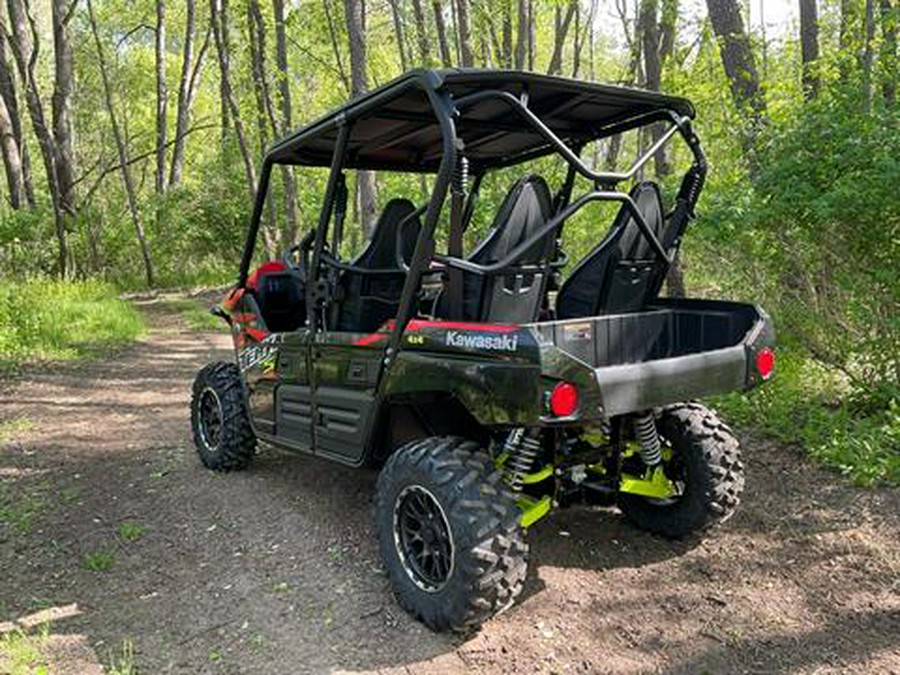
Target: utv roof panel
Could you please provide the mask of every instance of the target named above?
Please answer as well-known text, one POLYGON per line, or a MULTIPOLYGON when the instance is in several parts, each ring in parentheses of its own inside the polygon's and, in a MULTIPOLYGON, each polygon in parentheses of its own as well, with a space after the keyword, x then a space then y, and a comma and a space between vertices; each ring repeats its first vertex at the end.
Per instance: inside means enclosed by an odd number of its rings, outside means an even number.
POLYGON ((596 84, 558 77, 508 70, 451 69, 447 70, 414 70, 333 111, 277 143, 268 154, 273 163, 329 167, 341 124, 351 124, 344 167, 351 168, 422 172, 437 172, 442 152, 442 132, 428 92, 447 92, 461 114, 454 116, 457 135, 465 142, 466 154, 475 170, 504 166, 552 152, 554 148, 500 96, 465 98, 487 90, 501 91, 527 102, 527 107, 558 137, 573 147, 675 114, 693 119, 696 111, 687 99, 619 86, 596 84))

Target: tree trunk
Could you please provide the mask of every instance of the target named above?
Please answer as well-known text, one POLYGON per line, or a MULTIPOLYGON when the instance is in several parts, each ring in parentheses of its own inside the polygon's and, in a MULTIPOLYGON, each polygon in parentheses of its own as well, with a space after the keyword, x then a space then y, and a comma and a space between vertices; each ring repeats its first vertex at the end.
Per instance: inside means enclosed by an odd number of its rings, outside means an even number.
POLYGON ((816 70, 816 62, 819 57, 817 6, 816 0, 799 0, 801 54, 802 64, 802 83, 805 99, 810 100, 816 96, 819 86, 819 79, 816 70))
POLYGON ((226 0, 210 0, 210 19, 220 67, 220 83, 223 102, 234 127, 243 161, 247 186, 251 201, 255 199, 256 185, 254 163, 247 142, 237 103, 233 93, 231 82, 227 25, 228 20, 226 0))
MULTIPOLYGON (((637 33, 641 36, 641 48, 643 59, 644 88, 653 91, 660 91, 662 71, 662 44, 661 40, 662 32, 658 19, 658 5, 657 0, 642 0, 639 9, 637 33)), ((671 171, 665 148, 662 148, 653 155, 657 179, 661 179, 669 175, 671 171)), ((656 142, 663 134, 663 126, 655 123, 650 129, 652 141, 656 142)))
POLYGON ((399 0, 388 0, 391 8, 392 19, 401 67, 402 72, 406 72, 408 68, 408 59, 406 53, 406 48, 404 39, 403 20, 399 0))
POLYGON ((170 169, 169 186, 174 187, 180 185, 182 177, 186 139, 191 109, 201 68, 209 42, 210 34, 210 29, 207 30, 203 43, 194 64, 193 50, 196 21, 196 5, 195 0, 186 0, 186 23, 183 50, 182 67, 178 94, 175 137, 170 169))
POLYGON ((567 35, 576 10, 578 6, 578 0, 570 0, 563 16, 561 6, 556 6, 556 16, 554 36, 554 45, 552 54, 547 73, 554 76, 562 73, 562 62, 563 52, 567 35))
POLYGON ((864 108, 867 113, 871 112, 873 95, 872 71, 874 56, 874 46, 873 46, 875 30, 874 0, 866 0, 865 5, 865 36, 862 61, 863 82, 864 96, 864 108))
MULTIPOLYGON (((155 185, 157 194, 163 194, 167 188, 166 173, 167 113, 167 93, 165 61, 166 55, 166 42, 165 23, 166 11, 165 0, 156 0, 157 9, 155 47, 156 83, 156 166, 155 185)), ((189 8, 189 21, 193 20, 193 10, 189 8)))
POLYGON ((528 36, 528 0, 517 0, 517 30, 514 66, 516 70, 524 70, 526 65, 528 36))
MULTIPOLYGON (((211 0, 211 11, 210 26, 216 36, 221 36, 214 39, 218 51, 218 44, 221 40, 227 55, 229 48, 230 42, 228 20, 221 21, 220 30, 216 34, 217 21, 213 17, 216 12, 221 12, 222 16, 228 17, 228 0, 220 0, 215 3, 217 10, 212 10, 213 0, 211 0)), ((231 125, 231 106, 229 102, 230 94, 228 80, 220 77, 219 86, 222 135, 223 144, 227 141, 229 129, 231 125)))
POLYGON ((537 44, 536 19, 535 12, 534 0, 528 0, 528 71, 535 71, 535 63, 537 44))
POLYGON ((328 25, 330 40, 339 76, 344 86, 344 90, 349 94, 351 89, 350 82, 345 70, 338 41, 335 23, 332 18, 330 7, 331 0, 323 0, 323 5, 328 25))
POLYGON ((15 210, 19 210, 25 201, 25 196, 22 165, 18 146, 13 128, 11 116, 4 99, 0 96, 0 150, 2 154, 9 195, 8 198, 10 206, 15 210))
POLYGON ((433 0, 432 4, 436 27, 441 62, 444 68, 448 68, 452 67, 451 53, 447 36, 446 26, 444 21, 442 4, 440 0, 433 0))
MULTIPOLYGON (((274 0, 273 4, 274 10, 276 38, 276 63, 278 75, 279 104, 281 116, 281 127, 280 132, 282 136, 287 135, 293 127, 292 117, 290 84, 287 63, 287 54, 284 9, 284 0, 274 0)), ((282 165, 281 170, 284 189, 285 208, 287 223, 287 231, 283 233, 282 243, 286 246, 296 241, 298 234, 298 228, 296 202, 296 184, 292 167, 282 165)))
POLYGON ((674 51, 676 32, 678 17, 678 0, 662 0, 661 7, 661 14, 659 23, 660 41, 659 52, 660 56, 661 66, 664 67, 667 59, 672 56, 674 51))
POLYGON ((733 97, 737 105, 749 119, 750 125, 748 132, 744 136, 744 145, 746 150, 751 150, 758 132, 764 121, 766 109, 764 97, 762 92, 748 35, 745 31, 739 3, 735 0, 707 0, 709 15, 714 33, 719 43, 721 60, 730 82, 733 97))
POLYGON ((502 45, 500 59, 503 68, 511 68, 513 64, 512 56, 513 52, 512 39, 513 33, 511 8, 509 0, 505 0, 503 8, 502 26, 501 29, 502 34, 501 45, 502 45))
POLYGON ((15 95, 14 85, 5 56, 5 31, 0 28, 0 150, 2 154, 9 196, 9 204, 14 210, 18 210, 26 202, 22 162, 20 151, 20 129, 18 133, 14 123, 13 114, 18 111, 11 111, 6 101, 15 95))
POLYGON ((839 46, 842 51, 851 48, 854 41, 854 34, 858 17, 856 4, 856 0, 840 0, 839 46))
POLYGON ((474 53, 472 45, 472 41, 470 19, 469 13, 468 0, 456 0, 457 21, 460 51, 460 62, 462 67, 474 67, 474 53))
MULTIPOLYGON (((260 157, 264 157, 269 141, 268 127, 270 122, 273 130, 277 132, 277 126, 269 91, 265 59, 266 49, 265 27, 258 0, 248 0, 247 9, 248 40, 251 59, 251 69, 256 105, 256 116, 260 157)), ((267 222, 263 230, 265 246, 270 260, 277 256, 279 237, 277 231, 274 199, 267 198, 267 222)))
POLYGON ((577 79, 581 71, 584 52, 584 46, 592 34, 591 31, 598 6, 598 0, 591 0, 587 16, 583 19, 580 9, 576 9, 575 20, 575 42, 573 49, 572 77, 577 79))
POLYGON ((54 39, 55 76, 52 103, 53 130, 56 156, 55 161, 60 197, 60 207, 63 212, 74 215, 76 211, 76 200, 74 188, 74 159, 72 125, 72 94, 74 87, 74 73, 73 54, 67 25, 71 17, 69 0, 53 0, 51 7, 51 17, 54 39))
MULTIPOLYGON (((363 9, 361 0, 344 0, 350 50, 351 72, 351 97, 356 98, 362 95, 368 88, 367 72, 366 39, 363 16, 363 9)), ((374 172, 368 171, 358 171, 357 189, 359 204, 359 212, 362 229, 366 236, 370 236, 375 223, 377 206, 375 176, 374 172)))
MULTIPOLYGON (((22 128, 18 99, 12 68, 7 59, 6 44, 6 34, 4 30, 0 30, 0 99, 3 103, 9 118, 10 130, 15 147, 14 156, 18 158, 19 175, 17 180, 13 179, 16 184, 16 190, 10 185, 10 196, 11 200, 18 198, 18 203, 33 208, 35 204, 26 144, 22 128)), ((0 11, 0 18, 5 24, 4 13, 0 11)))
POLYGON ((420 0, 412 0, 413 9, 420 60, 420 66, 427 67, 432 64, 431 49, 424 9, 420 0))
POLYGON ((898 72, 897 52, 898 40, 898 24, 900 24, 900 7, 896 6, 896 0, 880 0, 880 11, 882 30, 881 58, 883 65, 884 78, 882 89, 886 107, 892 108, 896 101, 896 84, 898 72))
POLYGON ((138 208, 135 186, 132 178, 126 145, 116 116, 112 93, 112 89, 107 72, 104 51, 99 34, 91 0, 87 0, 89 19, 96 46, 98 63, 103 87, 105 102, 120 164, 120 171, 124 186, 129 210, 141 251, 145 269, 148 286, 154 286, 154 274, 148 244, 138 208))
POLYGON ((68 249, 64 214, 61 205, 57 170, 56 166, 57 152, 55 140, 47 123, 42 99, 36 80, 34 71, 37 58, 38 43, 31 44, 29 34, 36 39, 39 34, 34 23, 27 0, 8 0, 9 19, 12 34, 10 43, 24 89, 26 102, 34 133, 37 138, 43 160, 48 188, 54 215, 54 224, 58 247, 58 256, 57 267, 60 277, 65 278, 67 274, 68 249))

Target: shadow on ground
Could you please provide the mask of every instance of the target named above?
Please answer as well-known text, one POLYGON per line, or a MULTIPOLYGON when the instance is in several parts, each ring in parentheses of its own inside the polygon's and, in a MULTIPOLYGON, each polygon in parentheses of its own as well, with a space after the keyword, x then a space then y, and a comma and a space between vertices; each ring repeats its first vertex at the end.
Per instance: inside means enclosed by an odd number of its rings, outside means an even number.
POLYGON ((37 371, 0 396, 0 420, 29 419, 34 427, 0 446, 0 510, 12 506, 22 512, 0 518, 0 568, 9 573, 0 589, 0 621, 48 606, 77 603, 81 613, 59 622, 53 630, 86 635, 97 653, 104 657, 130 639, 143 672, 293 672, 398 668, 484 671, 671 672, 873 670, 900 667, 898 501, 895 491, 858 491, 806 465, 796 453, 749 442, 748 492, 740 515, 706 540, 668 542, 633 530, 615 510, 579 508, 557 514, 530 532, 533 567, 519 605, 467 638, 434 635, 405 615, 393 600, 379 562, 372 532, 371 507, 375 474, 265 449, 248 471, 220 477, 201 469, 190 448, 187 395, 195 370, 208 360, 229 356, 228 335, 184 331, 177 315, 151 302, 142 306, 154 326, 147 339, 116 358, 37 371), (140 535, 131 541, 119 531, 123 523, 139 525, 140 535))

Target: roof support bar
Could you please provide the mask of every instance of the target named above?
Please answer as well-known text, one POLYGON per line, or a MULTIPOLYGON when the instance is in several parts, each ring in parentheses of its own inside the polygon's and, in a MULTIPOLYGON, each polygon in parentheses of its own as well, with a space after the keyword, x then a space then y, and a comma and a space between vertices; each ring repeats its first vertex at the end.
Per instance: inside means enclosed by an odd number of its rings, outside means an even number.
POLYGON ((316 314, 322 299, 319 295, 320 291, 318 281, 322 269, 320 263, 328 226, 334 206, 336 196, 342 176, 342 171, 350 128, 344 117, 338 119, 338 134, 332 158, 330 172, 323 205, 319 216, 312 253, 310 270, 313 276, 307 286, 307 300, 308 326, 315 331, 318 327, 316 323, 316 314))
POLYGON ((440 126, 442 134, 442 157, 423 224, 418 236, 399 303, 398 313, 385 355, 384 366, 389 367, 397 353, 404 330, 412 315, 415 296, 418 291, 423 273, 427 270, 434 252, 434 233, 449 187, 456 160, 456 132, 452 117, 453 105, 448 95, 437 90, 437 86, 427 86, 426 92, 440 126))
POLYGON ((512 107, 539 134, 553 146, 559 154, 583 176, 597 183, 612 185, 631 179, 637 172, 681 127, 682 119, 673 113, 674 123, 646 153, 639 158, 629 170, 623 173, 603 172, 594 171, 584 163, 578 155, 517 98, 509 92, 500 90, 486 90, 467 95, 455 101, 458 110, 488 98, 497 98, 512 107))
POLYGON ((246 283, 252 259, 263 210, 268 191, 269 182, 273 163, 267 155, 263 163, 257 188, 253 211, 251 216, 249 232, 244 246, 237 284, 237 288, 242 288, 246 283))

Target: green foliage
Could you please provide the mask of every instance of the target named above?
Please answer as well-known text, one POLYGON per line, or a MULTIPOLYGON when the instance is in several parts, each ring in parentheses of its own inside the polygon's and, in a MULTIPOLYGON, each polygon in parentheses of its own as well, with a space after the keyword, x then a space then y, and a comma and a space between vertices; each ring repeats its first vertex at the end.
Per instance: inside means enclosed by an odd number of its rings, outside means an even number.
POLYGON ((0 636, 0 670, 9 675, 47 675, 50 671, 42 652, 49 634, 49 627, 45 623, 37 633, 27 633, 19 629, 0 636))
POLYGON ((96 572, 105 572, 110 570, 116 562, 116 555, 111 551, 105 548, 85 554, 82 561, 82 565, 85 569, 96 572))
POLYGON ((120 299, 112 286, 98 281, 68 282, 37 279, 29 281, 0 284, 0 369, 8 370, 24 363, 38 361, 75 359, 96 354, 100 351, 126 344, 140 335, 144 327, 142 318, 132 306, 120 299))
POLYGON ((139 523, 131 522, 124 522, 120 524, 118 531, 119 536, 124 540, 130 542, 135 542, 142 538, 146 528, 145 526, 139 523))
POLYGON ((109 675, 136 675, 139 671, 135 661, 133 640, 125 639, 118 654, 111 651, 109 652, 105 672, 109 675))
POLYGON ((193 330, 206 330, 227 331, 227 325, 221 318, 210 314, 209 309, 198 301, 192 299, 184 298, 182 299, 171 299, 165 301, 166 306, 179 313, 189 327, 193 330))
POLYGON ((40 490, 19 488, 17 484, 11 481, 0 482, 0 532, 8 528, 20 534, 26 534, 30 531, 34 520, 44 507, 44 498, 40 490))
POLYGON ((732 393, 716 397, 711 401, 729 421, 746 428, 754 428, 782 443, 799 445, 825 465, 843 473, 859 485, 889 484, 900 485, 900 399, 892 400, 886 409, 859 407, 860 396, 843 374, 787 346, 779 350, 775 378, 762 389, 748 393, 732 393))

